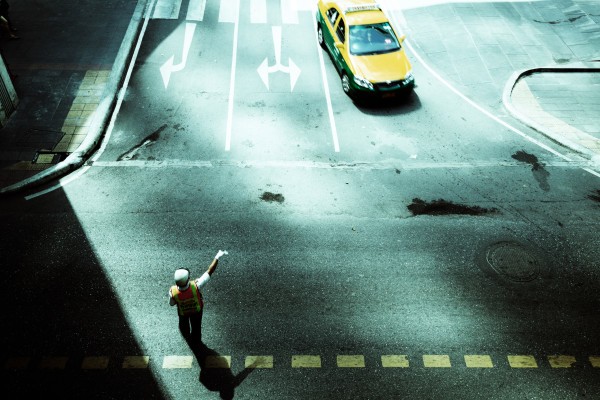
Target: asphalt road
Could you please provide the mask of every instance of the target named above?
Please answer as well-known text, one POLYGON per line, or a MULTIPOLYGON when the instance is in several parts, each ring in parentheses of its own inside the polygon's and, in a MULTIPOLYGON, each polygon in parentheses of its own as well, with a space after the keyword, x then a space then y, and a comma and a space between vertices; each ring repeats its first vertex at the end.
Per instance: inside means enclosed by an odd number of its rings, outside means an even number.
POLYGON ((343 95, 335 69, 315 41, 312 14, 300 11, 298 24, 285 24, 277 9, 268 13, 275 21, 259 26, 242 17, 238 24, 219 22, 219 10, 208 2, 204 20, 195 26, 184 70, 172 73, 166 88, 160 69, 172 54, 177 64, 187 30, 182 20, 150 20, 124 100, 106 144, 78 178, 56 191, 31 199, 2 199, 0 255, 3 267, 4 333, 6 392, 24 388, 27 394, 55 394, 70 398, 216 398, 220 397, 296 399, 483 398, 598 398, 598 300, 600 233, 598 178, 583 169, 582 160, 509 120, 484 113, 449 88, 414 59, 417 87, 413 95, 389 105, 368 106, 355 104, 343 95), (229 250, 205 291, 204 340, 210 350, 195 355, 178 335, 176 311, 168 306, 167 292, 175 267, 187 266, 200 275, 219 248, 229 250), (264 59, 276 63, 272 26, 282 26, 282 63, 295 62, 301 72, 293 88, 286 73, 269 75, 269 90, 256 71, 264 59), (230 356, 231 368, 199 368, 206 356, 230 356), (123 359, 130 356, 148 356, 148 368, 124 368, 123 359), (264 368, 245 368, 249 356, 267 356, 264 368), (479 354, 488 368, 475 368, 466 361, 479 354), (300 368, 295 364, 318 359, 319 367, 300 368), (109 363, 103 367, 89 367, 93 361, 109 363), (518 360, 530 368, 517 368, 518 360))

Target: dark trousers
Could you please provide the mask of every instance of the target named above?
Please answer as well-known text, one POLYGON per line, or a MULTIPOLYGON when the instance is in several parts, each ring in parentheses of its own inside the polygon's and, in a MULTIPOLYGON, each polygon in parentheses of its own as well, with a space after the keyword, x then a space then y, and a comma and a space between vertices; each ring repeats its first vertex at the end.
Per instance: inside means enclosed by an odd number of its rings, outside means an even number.
POLYGON ((201 343, 202 337, 201 331, 202 319, 203 314, 201 310, 199 313, 192 314, 188 316, 183 316, 179 315, 179 329, 182 335, 187 341, 191 341, 196 344, 201 343))

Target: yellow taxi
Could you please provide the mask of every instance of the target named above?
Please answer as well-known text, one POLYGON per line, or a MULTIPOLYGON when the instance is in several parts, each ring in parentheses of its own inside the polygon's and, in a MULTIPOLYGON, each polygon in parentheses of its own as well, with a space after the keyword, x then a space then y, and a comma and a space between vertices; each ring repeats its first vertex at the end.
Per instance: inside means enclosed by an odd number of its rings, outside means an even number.
POLYGON ((392 96, 400 92, 410 92, 415 84, 411 65, 402 46, 405 36, 397 36, 390 22, 378 4, 373 0, 319 0, 316 16, 317 22, 317 34, 319 45, 328 51, 335 66, 341 77, 342 87, 345 93, 352 97, 363 94, 377 95, 383 97, 392 96))

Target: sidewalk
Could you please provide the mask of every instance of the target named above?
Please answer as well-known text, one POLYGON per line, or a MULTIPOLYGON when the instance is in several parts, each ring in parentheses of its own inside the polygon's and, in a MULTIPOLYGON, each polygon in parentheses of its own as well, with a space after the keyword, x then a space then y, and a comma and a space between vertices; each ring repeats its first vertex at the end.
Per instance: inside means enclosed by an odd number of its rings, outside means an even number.
POLYGON ((600 62, 594 63, 580 63, 569 66, 531 69, 515 73, 505 88, 503 100, 505 107, 517 118, 527 125, 541 132, 553 140, 585 156, 600 166, 600 62))
POLYGON ((108 0, 88 2, 73 0, 60 0, 48 6, 33 0, 10 1, 10 15, 20 39, 11 41, 3 31, 0 37, 1 54, 10 72, 19 98, 17 109, 0 130, 0 194, 13 193, 58 178, 79 167, 97 146, 107 125, 128 58, 132 51, 148 0, 108 0))

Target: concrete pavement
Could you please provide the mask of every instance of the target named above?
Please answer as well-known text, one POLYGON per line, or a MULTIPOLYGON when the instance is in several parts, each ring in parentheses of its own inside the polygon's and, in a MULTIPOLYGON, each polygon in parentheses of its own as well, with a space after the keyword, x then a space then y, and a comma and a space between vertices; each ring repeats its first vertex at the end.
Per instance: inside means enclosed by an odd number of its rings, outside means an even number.
MULTIPOLYGON (((444 3, 427 7, 402 9, 402 13, 409 38, 440 73, 461 87, 476 100, 478 92, 491 93, 503 101, 504 107, 512 116, 561 144, 595 161, 600 159, 600 45, 600 3, 564 0, 545 2, 513 3, 444 3)), ((22 39, 10 40, 5 34, 0 39, 3 57, 10 70, 20 101, 16 111, 0 130, 0 194, 15 193, 60 177, 80 167, 97 147, 107 126, 147 7, 152 5, 153 0, 109 0, 101 2, 61 1, 61 8, 40 5, 32 0, 22 0, 11 5, 11 15, 22 39)))

